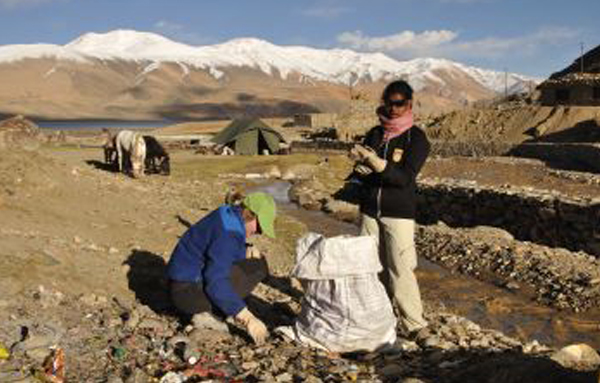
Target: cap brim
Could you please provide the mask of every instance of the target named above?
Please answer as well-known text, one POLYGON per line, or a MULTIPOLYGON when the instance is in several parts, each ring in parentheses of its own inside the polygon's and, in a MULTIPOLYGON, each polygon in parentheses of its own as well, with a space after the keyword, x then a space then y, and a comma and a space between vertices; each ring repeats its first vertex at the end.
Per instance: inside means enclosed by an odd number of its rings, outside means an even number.
POLYGON ((271 238, 275 238, 275 234, 273 221, 271 221, 267 219, 261 219, 259 215, 258 219, 260 227, 260 230, 266 235, 271 238))

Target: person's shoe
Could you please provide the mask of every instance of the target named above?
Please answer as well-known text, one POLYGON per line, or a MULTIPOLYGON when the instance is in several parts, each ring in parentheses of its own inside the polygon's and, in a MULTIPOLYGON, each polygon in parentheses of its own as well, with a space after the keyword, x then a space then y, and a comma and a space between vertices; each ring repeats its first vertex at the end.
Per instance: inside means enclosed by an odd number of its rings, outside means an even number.
POLYGON ((404 338, 412 342, 414 342, 421 346, 429 339, 434 335, 430 328, 428 327, 424 327, 408 332, 404 338))
POLYGON ((204 313, 195 314, 192 318, 192 324, 195 329, 207 330, 211 330, 223 332, 228 332, 229 329, 226 323, 222 321, 217 318, 212 314, 208 312, 202 312, 204 313))

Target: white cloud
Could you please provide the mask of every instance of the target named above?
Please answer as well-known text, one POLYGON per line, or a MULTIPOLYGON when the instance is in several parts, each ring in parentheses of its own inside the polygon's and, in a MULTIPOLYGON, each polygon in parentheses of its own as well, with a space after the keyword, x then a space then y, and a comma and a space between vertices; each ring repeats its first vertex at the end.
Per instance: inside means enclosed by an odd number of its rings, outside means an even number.
POLYGON ((185 43, 189 44, 200 45, 214 43, 213 39, 202 36, 197 33, 188 31, 184 25, 177 23, 165 20, 160 20, 153 24, 153 27, 155 31, 176 41, 185 43))
POLYGON ((371 37, 364 34, 360 31, 350 32, 345 32, 337 36, 338 43, 353 49, 365 51, 380 51, 396 57, 405 59, 418 57, 475 58, 493 58, 509 54, 523 56, 532 55, 539 51, 542 47, 550 45, 559 45, 576 39, 580 32, 573 29, 561 27, 547 27, 530 34, 507 38, 495 37, 489 37, 481 39, 461 41, 457 32, 447 30, 427 31, 421 32, 405 31, 392 35, 377 37, 371 37))
POLYGON ((12 9, 26 7, 30 7, 39 5, 47 3, 55 2, 58 0, 0 0, 0 7, 7 9, 12 9))
POLYGON ((455 40, 458 35, 456 32, 445 30, 437 31, 426 31, 419 33, 411 31, 405 31, 392 35, 380 37, 371 37, 364 35, 361 31, 347 32, 340 34, 337 38, 340 43, 354 49, 371 51, 394 52, 406 54, 412 56, 431 51, 442 45, 455 40))
POLYGON ((477 40, 461 42, 443 48, 447 53, 452 55, 488 57, 493 58, 509 54, 525 56, 534 55, 546 46, 553 45, 560 45, 576 39, 580 32, 573 29, 561 27, 550 27, 543 28, 534 33, 510 38, 501 38, 493 37, 477 40))
POLYGON ((180 31, 184 29, 183 25, 163 20, 160 20, 154 24, 154 28, 158 30, 165 31, 180 31))
POLYGON ((349 7, 339 5, 334 2, 330 2, 327 4, 322 4, 304 9, 300 12, 305 16, 327 19, 333 19, 338 17, 344 14, 349 13, 353 11, 353 9, 349 7))

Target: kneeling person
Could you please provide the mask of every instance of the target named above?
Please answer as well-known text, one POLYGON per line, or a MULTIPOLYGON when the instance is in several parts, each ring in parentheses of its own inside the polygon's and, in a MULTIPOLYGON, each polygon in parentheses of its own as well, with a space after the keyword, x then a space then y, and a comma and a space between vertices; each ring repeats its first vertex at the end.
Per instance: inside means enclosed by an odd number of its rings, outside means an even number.
POLYGON ((257 284, 268 275, 267 263, 252 246, 247 246, 246 239, 255 234, 263 233, 271 238, 275 237, 274 229, 275 205, 273 198, 265 193, 251 193, 243 199, 241 206, 223 205, 200 220, 185 232, 174 249, 168 264, 168 276, 170 280, 170 293, 174 306, 184 314, 192 316, 192 323, 202 321, 204 316, 214 313, 221 316, 232 317, 245 328, 256 343, 262 343, 268 335, 267 327, 248 310, 243 299, 248 296, 257 284))

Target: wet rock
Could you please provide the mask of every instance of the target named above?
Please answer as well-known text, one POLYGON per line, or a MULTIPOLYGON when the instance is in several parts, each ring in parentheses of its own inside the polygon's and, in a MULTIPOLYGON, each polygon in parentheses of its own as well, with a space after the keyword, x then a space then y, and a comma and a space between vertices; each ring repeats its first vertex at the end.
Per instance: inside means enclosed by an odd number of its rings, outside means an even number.
POLYGON ((565 367, 576 367, 581 366, 596 367, 600 365, 600 356, 596 350, 585 344, 576 344, 567 346, 558 351, 551 356, 552 359, 565 367))
POLYGON ((400 376, 404 370, 404 369, 401 365, 397 364, 393 363, 395 364, 389 364, 385 366, 379 370, 379 373, 387 378, 400 376))

